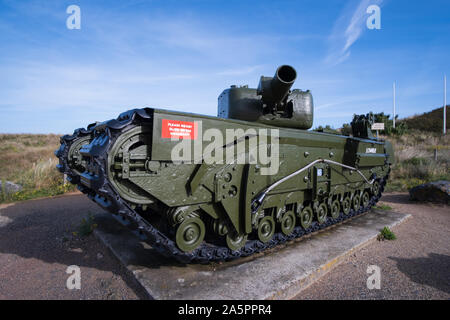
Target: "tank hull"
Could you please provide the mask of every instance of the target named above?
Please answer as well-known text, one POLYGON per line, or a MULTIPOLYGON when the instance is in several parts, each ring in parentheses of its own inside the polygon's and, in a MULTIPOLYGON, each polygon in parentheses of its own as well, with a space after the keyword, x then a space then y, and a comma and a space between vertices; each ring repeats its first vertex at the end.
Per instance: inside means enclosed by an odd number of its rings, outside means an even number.
POLYGON ((274 239, 288 239, 329 225, 367 210, 378 199, 389 173, 389 157, 385 142, 296 129, 279 128, 258 123, 212 117, 155 109, 141 109, 128 111, 127 116, 96 125, 92 130, 95 134, 91 143, 84 145, 80 151, 86 163, 86 171, 79 175, 79 188, 105 209, 114 214, 118 214, 130 221, 157 246, 156 242, 165 243, 160 251, 184 261, 200 261, 221 260, 244 255, 250 244, 257 249, 273 246, 274 239), (260 160, 250 161, 250 139, 254 139, 265 148, 272 148, 277 143, 277 166, 260 160), (208 163, 208 147, 212 144, 211 129, 215 134, 214 138, 223 137, 223 154, 227 155, 227 150, 234 149, 232 161, 225 159, 223 163, 208 163), (194 249, 189 245, 189 241, 177 238, 180 229, 189 231, 200 223, 204 224, 196 230, 202 241, 194 249), (177 139, 168 135, 168 126, 182 125, 191 130, 184 139, 177 139), (174 161, 173 150, 180 147, 181 143, 185 143, 184 151, 190 156, 174 161), (315 162, 319 161, 305 170, 284 181, 280 181, 315 162), (237 145, 239 139, 247 141, 240 153, 237 145), (255 200, 265 191, 264 200, 255 207, 255 200), (227 138, 227 132, 235 133, 240 130, 245 134, 227 138), (344 214, 344 202, 350 200, 350 210, 344 214), (265 223, 272 230, 266 234, 261 231, 265 223), (370 196, 363 205, 361 199, 366 193, 370 196), (340 209, 333 213, 333 207, 338 201, 340 209), (263 174, 263 169, 269 169, 271 164, 274 169, 263 174), (358 198, 360 204, 353 206, 353 201, 358 198), (311 220, 306 213, 310 208, 311 220), (240 157, 246 161, 235 161, 240 157), (377 187, 374 191, 374 181, 377 187))
POLYGON ((367 211, 378 201, 388 178, 394 152, 391 143, 374 138, 370 128, 373 121, 373 114, 355 116, 351 124, 353 137, 306 130, 313 125, 313 101, 311 92, 291 88, 297 76, 295 69, 285 64, 277 69, 273 77, 261 77, 257 89, 233 86, 222 93, 218 100, 218 117, 214 117, 149 108, 131 110, 123 113, 117 118, 76 130, 73 135, 61 137, 61 146, 55 153, 60 160, 59 170, 69 176, 69 180, 103 208, 116 215, 150 241, 151 245, 159 252, 183 262, 202 262, 226 260, 253 254, 340 222, 367 211))

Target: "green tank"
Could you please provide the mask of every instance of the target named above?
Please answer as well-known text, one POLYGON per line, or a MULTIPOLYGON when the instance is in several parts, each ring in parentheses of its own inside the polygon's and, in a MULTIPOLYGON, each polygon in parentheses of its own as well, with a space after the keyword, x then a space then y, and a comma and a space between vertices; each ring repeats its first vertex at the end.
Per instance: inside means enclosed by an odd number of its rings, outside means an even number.
POLYGON ((313 120, 313 100, 310 92, 291 88, 297 76, 295 69, 287 65, 278 67, 273 77, 262 77, 256 89, 232 86, 221 93, 218 100, 218 117, 148 108, 128 110, 115 119, 90 125, 85 129, 76 129, 73 135, 61 137, 61 146, 55 153, 60 161, 58 169, 69 176, 71 182, 107 211, 118 216, 131 228, 136 230, 159 252, 185 263, 228 260, 253 254, 343 221, 367 211, 378 201, 388 178, 394 155, 392 145, 387 141, 374 138, 370 129, 373 120, 371 114, 353 117, 351 137, 310 130, 313 120))

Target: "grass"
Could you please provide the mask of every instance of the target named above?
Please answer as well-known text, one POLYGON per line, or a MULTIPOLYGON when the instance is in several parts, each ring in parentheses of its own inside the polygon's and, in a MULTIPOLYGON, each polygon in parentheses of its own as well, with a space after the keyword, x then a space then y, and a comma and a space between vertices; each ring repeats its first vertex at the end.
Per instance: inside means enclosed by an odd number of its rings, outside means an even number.
POLYGON ((384 204, 379 204, 374 207, 375 209, 384 210, 392 210, 392 207, 389 206, 384 204))
POLYGON ((77 236, 86 237, 90 235, 97 226, 97 224, 95 223, 93 215, 90 212, 87 217, 82 219, 77 231, 73 232, 73 235, 77 236))
POLYGON ((387 226, 383 228, 380 233, 377 237, 377 240, 381 241, 384 240, 393 240, 397 239, 397 238, 393 231, 391 231, 387 226))
POLYGON ((76 190, 74 186, 69 184, 63 185, 63 175, 57 171, 55 167, 58 161, 53 152, 59 147, 59 135, 50 134, 48 135, 23 134, 0 134, 0 179, 3 181, 10 181, 20 185, 23 187, 22 191, 6 195, 0 192, 0 203, 26 200, 41 197, 57 195, 76 190))
POLYGON ((393 165, 389 180, 386 187, 386 191, 407 191, 417 185, 433 181, 442 180, 450 180, 450 139, 449 135, 443 136, 439 133, 416 131, 413 130, 401 136, 382 137, 392 142, 395 152, 395 164, 393 165), (435 151, 437 148, 437 161, 435 158, 435 151))

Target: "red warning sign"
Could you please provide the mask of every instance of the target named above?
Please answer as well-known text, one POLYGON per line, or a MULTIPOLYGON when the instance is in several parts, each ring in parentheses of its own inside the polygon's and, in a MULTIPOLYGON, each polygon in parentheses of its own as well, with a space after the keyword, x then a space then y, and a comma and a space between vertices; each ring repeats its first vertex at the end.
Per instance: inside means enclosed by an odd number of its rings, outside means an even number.
POLYGON ((169 138, 196 139, 197 137, 197 122, 175 121, 177 120, 162 119, 162 129, 161 138, 169 138))

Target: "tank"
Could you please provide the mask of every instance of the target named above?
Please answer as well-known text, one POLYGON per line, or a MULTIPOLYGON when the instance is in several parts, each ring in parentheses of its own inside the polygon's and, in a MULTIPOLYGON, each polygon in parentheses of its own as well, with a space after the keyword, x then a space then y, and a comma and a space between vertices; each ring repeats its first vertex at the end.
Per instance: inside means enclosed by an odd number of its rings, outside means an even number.
POLYGON ((296 69, 285 64, 278 68, 273 77, 261 77, 257 88, 232 86, 221 93, 218 99, 218 117, 151 108, 133 109, 120 114, 118 118, 90 125, 85 129, 76 129, 73 134, 61 137, 61 146, 55 153, 59 160, 58 168, 84 193, 104 209, 118 217, 163 255, 173 257, 183 263, 221 261, 252 255, 367 212, 380 198, 388 178, 394 155, 392 145, 387 141, 374 138, 370 128, 373 121, 371 114, 354 116, 351 136, 311 131, 313 119, 313 99, 310 91, 291 89, 297 77, 296 69))

